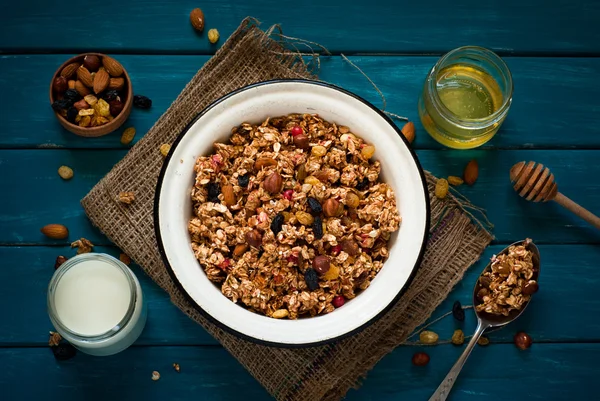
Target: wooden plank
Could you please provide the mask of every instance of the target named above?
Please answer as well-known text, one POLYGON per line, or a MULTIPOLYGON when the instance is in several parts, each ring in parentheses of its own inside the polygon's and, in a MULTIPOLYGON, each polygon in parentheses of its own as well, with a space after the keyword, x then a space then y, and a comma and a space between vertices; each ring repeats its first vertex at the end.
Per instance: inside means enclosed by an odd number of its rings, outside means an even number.
POLYGON ((553 2, 551 7, 542 0, 524 2, 515 0, 490 3, 472 0, 456 0, 450 8, 445 1, 399 3, 388 0, 352 3, 339 0, 329 0, 326 5, 313 2, 296 3, 290 0, 251 2, 236 0, 226 2, 209 0, 200 4, 188 1, 157 3, 111 0, 88 4, 84 19, 78 7, 62 8, 58 13, 56 3, 34 0, 12 4, 0 15, 0 50, 6 52, 101 51, 153 53, 212 53, 219 47, 210 45, 205 35, 209 28, 218 28, 221 34, 220 45, 247 15, 262 19, 265 28, 274 23, 281 23, 287 35, 321 43, 334 52, 386 52, 439 53, 462 45, 474 43, 506 53, 543 53, 586 54, 599 51, 600 35, 595 24, 600 16, 600 8, 596 2, 562 0, 553 2), (199 5, 205 10, 206 31, 198 36, 189 24, 189 11, 199 5))
MULTIPOLYGON (((460 191, 476 205, 487 209, 489 218, 496 225, 494 231, 498 241, 507 243, 529 236, 540 242, 600 243, 600 235, 591 226, 553 202, 540 204, 530 203, 518 197, 511 189, 508 177, 509 168, 515 163, 524 160, 535 160, 550 166, 562 192, 593 212, 599 215, 600 195, 600 166, 596 161, 598 152, 589 150, 568 151, 548 150, 509 150, 441 151, 423 150, 417 152, 423 167, 440 176, 461 175, 464 167, 471 158, 479 159, 480 170, 479 179, 474 187, 461 186, 460 191)), ((0 244, 66 244, 70 241, 55 241, 43 237, 39 230, 43 225, 51 223, 62 223, 68 226, 71 232, 70 242, 82 236, 99 245, 110 243, 89 222, 78 201, 124 156, 126 150, 81 150, 77 151, 59 150, 0 150, 0 175, 3 179, 3 187, 8 195, 0 198, 0 221, 5 229, 0 232, 0 244), (70 181, 63 181, 57 174, 58 167, 64 164, 73 167, 76 176, 70 181)), ((404 194, 398 194, 401 201, 404 194)))
MULTIPOLYGON (((536 342, 595 341, 600 340, 600 322, 594 319, 587 319, 600 309, 600 300, 584 295, 594 293, 600 284, 600 278, 597 273, 597 262, 600 258, 600 247, 593 245, 541 245, 542 273, 539 292, 521 319, 502 330, 489 334, 493 343, 510 342, 515 332, 523 330, 531 334, 536 342), (586 300, 582 303, 582 293, 586 300)), ((64 247, 1 247, 0 252, 3 262, 0 266, 0 283, 11 283, 3 288, 0 314, 3 318, 0 327, 0 346, 45 345, 48 339, 47 332, 53 328, 46 314, 46 296, 47 286, 54 271, 53 267, 56 256, 61 254, 71 258, 75 251, 64 247), (18 308, 14 303, 15 299, 19 300, 18 308)), ((132 266, 140 281, 148 304, 149 315, 147 327, 136 345, 216 345, 216 341, 199 326, 171 304, 168 296, 145 275, 138 266, 132 266)), ((471 268, 449 296, 432 315, 432 320, 451 310, 454 301, 459 300, 464 306, 472 303, 472 289, 481 271, 491 256, 504 247, 495 245, 486 250, 481 260, 471 268)), ((474 331, 476 322, 472 310, 466 310, 466 322, 460 323, 449 316, 429 327, 439 334, 441 340, 449 340, 454 330, 460 328, 468 335, 474 331)), ((107 253, 117 256, 119 251, 115 248, 96 247, 94 251, 107 253)))
MULTIPOLYGON (((128 121, 119 131, 100 138, 82 138, 68 132, 59 125, 48 105, 47 93, 50 77, 67 56, 61 55, 39 56, 0 56, 0 105, 3 111, 3 134, 0 138, 0 148, 66 147, 71 148, 125 148, 118 142, 124 127, 133 126, 137 129, 136 141, 141 138, 172 102, 198 69, 208 60, 208 56, 118 56, 129 72, 136 92, 153 98, 153 107, 149 111, 134 109, 128 121)), ((600 73, 600 58, 515 58, 507 57, 507 61, 513 73, 515 86, 514 101, 507 120, 498 134, 486 147, 507 148, 600 148, 600 137, 596 135, 594 118, 598 111, 596 95, 600 90, 600 83, 596 78, 600 73)), ((416 123, 417 137, 414 146, 420 149, 437 149, 442 147, 423 130, 416 107, 425 75, 438 58, 427 57, 357 56, 351 58, 378 86, 387 98, 387 110, 408 117, 416 123)), ((367 80, 353 67, 339 57, 323 58, 320 77, 364 97, 379 107, 383 106, 380 97, 367 80)))
MULTIPOLYGON (((239 400, 241 391, 245 398, 255 400, 272 400, 266 391, 223 348, 217 347, 134 347, 112 357, 91 357, 80 353, 70 361, 56 362, 48 348, 0 348, 0 358, 6 367, 0 378, 0 385, 6 399, 46 399, 50 393, 52 399, 93 401, 111 399, 117 394, 119 399, 216 400, 239 400), (151 374, 155 369, 161 374, 160 381, 151 382, 151 374), (174 372, 172 362, 180 363, 180 373, 174 372)), ((567 399, 593 400, 597 376, 597 356, 600 351, 600 344, 535 344, 528 351, 520 351, 512 344, 483 347, 477 346, 458 379, 451 396, 455 401, 506 400, 552 400, 567 399)), ((411 366, 411 355, 420 348, 402 346, 383 359, 367 377, 360 389, 350 391, 346 399, 352 401, 395 401, 399 399, 424 400, 429 398, 461 352, 462 347, 440 346, 427 349, 432 361, 425 367, 411 366)))

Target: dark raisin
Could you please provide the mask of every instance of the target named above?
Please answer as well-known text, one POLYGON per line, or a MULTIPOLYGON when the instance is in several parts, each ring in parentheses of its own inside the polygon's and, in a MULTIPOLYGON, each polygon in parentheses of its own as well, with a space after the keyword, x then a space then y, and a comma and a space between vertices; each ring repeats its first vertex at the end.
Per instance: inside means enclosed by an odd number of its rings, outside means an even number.
POLYGON ((310 268, 305 271, 304 278, 306 283, 309 290, 314 291, 318 289, 319 287, 318 280, 318 276, 315 270, 311 268, 310 268))
POLYGON ((249 184, 250 174, 246 173, 248 174, 242 175, 241 174, 238 178, 238 182, 239 186, 244 188, 248 186, 249 184))
POLYGON ((346 156, 346 161, 347 163, 351 163, 353 161, 353 157, 352 153, 347 153, 346 156))
POLYGON ((68 99, 64 98, 63 99, 57 100, 52 103, 52 108, 57 112, 67 109, 73 105, 73 102, 68 99))
POLYGON ((218 203, 220 202, 218 198, 218 197, 220 193, 220 186, 216 183, 211 182, 207 184, 208 194, 208 201, 211 202, 218 203))
POLYGON ((54 355, 55 359, 62 361, 70 359, 74 357, 77 353, 77 349, 70 344, 66 343, 62 343, 55 346, 51 348, 54 355))
POLYGON ((78 114, 78 110, 74 107, 70 107, 67 112, 67 116, 66 117, 69 122, 74 123, 75 123, 75 120, 78 114))
POLYGON ((321 205, 319 201, 312 197, 308 197, 307 200, 310 209, 312 214, 315 215, 321 214, 323 210, 321 205))
POLYGON ((366 178, 363 179, 363 180, 359 182, 356 186, 356 189, 361 191, 367 189, 367 188, 369 184, 369 180, 366 178))
POLYGON ((452 313, 455 319, 461 322, 465 321, 465 313, 459 301, 455 301, 452 308, 452 313))
POLYGON ((64 98, 69 100, 73 102, 75 102, 81 99, 81 95, 74 89, 68 89, 68 90, 64 92, 64 98))
POLYGON ((152 100, 145 96, 139 95, 135 95, 133 101, 134 106, 144 109, 149 109, 152 105, 152 100))
POLYGON ((314 219, 313 225, 313 229, 314 235, 316 239, 320 239, 323 237, 323 233, 322 220, 320 216, 316 216, 314 219))
POLYGON ((104 92, 102 98, 106 100, 106 101, 110 101, 115 99, 118 97, 118 93, 117 90, 108 90, 104 92))
POLYGON ((270 227, 274 234, 275 235, 276 235, 281 231, 284 220, 284 217, 282 213, 278 213, 274 218, 271 223, 270 227))

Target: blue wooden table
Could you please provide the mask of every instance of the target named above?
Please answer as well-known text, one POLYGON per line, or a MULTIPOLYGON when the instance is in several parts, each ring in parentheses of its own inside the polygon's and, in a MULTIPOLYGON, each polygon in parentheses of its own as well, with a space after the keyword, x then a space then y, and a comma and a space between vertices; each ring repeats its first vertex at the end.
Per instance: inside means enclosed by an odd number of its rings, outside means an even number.
MULTIPOLYGON (((114 357, 95 358, 80 354, 65 363, 55 361, 46 341, 52 327, 46 313, 46 289, 57 255, 74 255, 67 242, 44 239, 38 229, 49 222, 67 224, 73 238, 86 237, 97 245, 96 252, 120 253, 86 218, 78 201, 130 148, 119 143, 121 131, 96 139, 80 138, 60 128, 48 104, 47 88, 54 70, 72 54, 94 50, 115 55, 129 71, 136 91, 154 99, 150 111, 134 110, 126 126, 136 126, 138 141, 170 104, 192 76, 218 48, 205 39, 208 28, 218 28, 224 40, 246 15, 256 16, 266 25, 282 23, 285 34, 323 43, 334 55, 323 59, 320 77, 381 104, 379 96, 362 76, 339 56, 342 52, 372 78, 387 97, 387 109, 415 120, 418 132, 414 146, 424 167, 437 175, 460 174, 468 159, 478 158, 481 172, 476 186, 460 188, 475 204, 487 209, 496 237, 483 259, 516 240, 531 236, 540 246, 544 265, 540 291, 520 321, 490 335, 491 345, 475 349, 451 395, 452 400, 526 400, 599 399, 593 391, 600 372, 599 283, 600 233, 554 204, 530 204, 518 198, 508 184, 508 170, 515 161, 536 160, 550 166, 562 192, 600 214, 599 112, 600 74, 600 3, 589 0, 476 1, 468 0, 415 2, 330 0, 325 2, 278 0, 134 1, 70 2, 23 0, 4 5, 0 18, 0 258, 0 399, 13 400, 197 400, 269 400, 267 392, 209 335, 170 304, 168 297, 134 266, 149 302, 149 322, 135 346, 114 357), (426 135, 417 117, 416 102, 425 74, 443 52, 468 43, 491 48, 504 57, 513 73, 515 89, 512 109, 498 136, 478 151, 445 150, 426 135), (189 11, 201 6, 208 22, 204 35, 197 35, 188 23, 189 11), (528 351, 519 351, 512 343, 512 335, 523 329, 536 341, 528 351), (56 173, 60 165, 72 166, 76 176, 70 181, 62 181, 56 173), (153 369, 162 373, 159 382, 150 381, 153 369), (174 361, 182 366, 179 374, 170 367, 174 361)), ((426 368, 411 366, 411 355, 422 347, 401 346, 380 362, 358 390, 349 391, 349 400, 427 400, 463 349, 449 344, 426 348, 432 359, 426 368)), ((456 299, 469 305, 472 286, 485 261, 474 266, 433 316, 444 314, 456 299)), ((458 324, 446 318, 431 328, 448 340, 458 324)), ((467 334, 474 330, 474 317, 469 310, 463 328, 467 334)))

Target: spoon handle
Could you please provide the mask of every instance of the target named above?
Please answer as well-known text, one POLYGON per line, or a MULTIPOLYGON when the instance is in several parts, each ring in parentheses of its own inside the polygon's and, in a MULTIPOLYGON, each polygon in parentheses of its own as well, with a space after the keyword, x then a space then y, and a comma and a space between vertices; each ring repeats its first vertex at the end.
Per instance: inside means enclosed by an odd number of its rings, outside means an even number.
POLYGON ((600 230, 600 218, 581 206, 559 192, 553 200, 558 203, 578 216, 594 226, 600 230))
POLYGON ((483 333, 488 327, 488 324, 484 324, 480 319, 478 322, 477 328, 466 348, 437 389, 434 394, 430 397, 429 401, 442 401, 446 400, 463 366, 475 345, 483 333))

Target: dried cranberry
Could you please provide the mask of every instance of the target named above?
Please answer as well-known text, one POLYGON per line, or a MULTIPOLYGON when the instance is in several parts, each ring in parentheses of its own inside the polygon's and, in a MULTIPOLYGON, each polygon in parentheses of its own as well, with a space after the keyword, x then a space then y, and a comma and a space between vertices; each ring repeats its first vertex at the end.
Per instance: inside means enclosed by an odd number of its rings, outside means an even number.
POLYGON ((294 126, 291 130, 291 135, 295 137, 296 136, 302 134, 303 134, 303 129, 299 126, 294 126))
POLYGON ((313 228, 314 235, 316 239, 320 239, 323 237, 323 233, 322 220, 318 215, 314 219, 312 228, 313 228))
POLYGON ((455 301, 452 308, 452 313, 454 318, 462 323, 465 319, 465 313, 459 301, 455 301))
POLYGON ((295 254, 291 254, 286 258, 288 262, 295 264, 299 263, 298 262, 298 256, 294 255, 295 254))
POLYGON ((342 296, 338 295, 333 298, 332 303, 335 308, 338 308, 344 305, 345 303, 345 298, 342 296))
POLYGON ((211 202, 218 203, 219 201, 218 197, 220 193, 220 187, 217 183, 211 182, 207 184, 208 194, 208 201, 211 202))
POLYGON ((321 214, 323 210, 321 205, 319 201, 316 199, 312 197, 308 197, 307 199, 308 205, 312 214, 315 215, 321 214))
POLYGON ((369 180, 366 178, 363 179, 363 180, 359 182, 356 186, 356 189, 361 191, 367 189, 367 188, 369 184, 369 180))
POLYGON ((305 271, 304 278, 306 283, 309 290, 314 291, 318 289, 319 287, 318 280, 318 276, 315 270, 311 268, 310 268, 305 271))
POLYGON ((238 176, 238 182, 239 186, 244 188, 248 186, 249 184, 250 174, 246 173, 248 174, 238 176))
POLYGON ((133 99, 133 102, 134 106, 143 109, 149 109, 152 105, 152 100, 145 96, 139 95, 135 95, 133 99))
POLYGON ((274 218, 271 223, 270 227, 273 232, 275 236, 282 230, 282 226, 284 222, 284 217, 282 213, 278 213, 274 218))
POLYGON ((66 343, 62 343, 55 346, 51 348, 54 355, 55 359, 62 361, 70 359, 74 357, 77 353, 77 349, 70 344, 66 343))
POLYGON ((289 189, 283 192, 283 197, 288 200, 291 201, 293 197, 293 190, 289 189))
POLYGON ((229 259, 224 259, 224 261, 219 264, 219 268, 223 269, 221 270, 226 270, 231 264, 231 260, 229 259))
POLYGON ((341 252, 342 248, 343 247, 339 244, 335 246, 334 246, 330 249, 330 253, 335 256, 336 256, 341 252))

